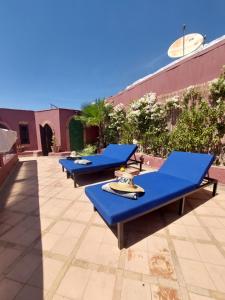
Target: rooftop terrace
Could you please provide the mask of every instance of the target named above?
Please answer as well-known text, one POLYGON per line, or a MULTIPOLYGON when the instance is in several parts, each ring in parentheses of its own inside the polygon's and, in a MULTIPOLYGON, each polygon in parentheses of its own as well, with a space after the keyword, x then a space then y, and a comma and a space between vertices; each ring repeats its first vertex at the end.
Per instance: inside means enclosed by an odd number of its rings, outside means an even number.
POLYGON ((67 180, 58 163, 57 159, 53 157, 41 157, 36 159, 32 158, 22 158, 18 166, 0 194, 2 209, 0 216, 0 299, 8 300, 15 299, 34 299, 38 300, 47 299, 62 300, 77 299, 150 300, 176 300, 180 299, 199 300, 225 299, 225 195, 223 187, 219 186, 218 195, 212 199, 209 190, 203 190, 194 194, 188 200, 185 213, 182 217, 177 215, 177 202, 138 219, 127 224, 126 229, 126 242, 127 248, 120 251, 117 246, 117 240, 114 228, 109 228, 94 209, 84 193, 84 186, 98 180, 106 180, 112 177, 112 173, 108 172, 81 178, 79 188, 74 189, 71 180, 67 180))

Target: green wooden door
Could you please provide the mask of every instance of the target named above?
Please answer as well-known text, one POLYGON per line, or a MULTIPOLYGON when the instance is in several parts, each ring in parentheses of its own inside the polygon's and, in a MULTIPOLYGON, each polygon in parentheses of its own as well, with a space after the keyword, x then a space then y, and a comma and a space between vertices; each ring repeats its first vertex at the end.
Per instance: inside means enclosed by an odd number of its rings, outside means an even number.
POLYGON ((83 129, 83 125, 82 125, 81 121, 72 119, 69 124, 70 145, 70 147, 71 152, 73 150, 78 151, 83 149, 84 147, 83 129))

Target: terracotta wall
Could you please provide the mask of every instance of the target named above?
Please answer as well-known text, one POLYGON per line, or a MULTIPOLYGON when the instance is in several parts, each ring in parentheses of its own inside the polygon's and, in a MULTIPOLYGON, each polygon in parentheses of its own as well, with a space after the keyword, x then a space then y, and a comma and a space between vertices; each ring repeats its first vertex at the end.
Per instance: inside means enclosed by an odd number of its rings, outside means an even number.
POLYGON ((19 139, 19 124, 20 122, 24 122, 28 124, 29 128, 29 130, 30 144, 25 146, 25 150, 26 149, 32 150, 37 149, 37 140, 35 123, 35 119, 34 112, 32 111, 20 110, 8 109, 0 108, 0 123, 4 124, 7 128, 16 131, 19 139))
POLYGON ((107 99, 107 100, 112 101, 116 104, 121 103, 128 104, 133 100, 138 99, 148 92, 155 92, 159 95, 169 94, 175 91, 183 89, 191 85, 201 84, 209 81, 219 76, 223 65, 225 65, 225 38, 215 44, 199 52, 168 67, 147 79, 107 99))

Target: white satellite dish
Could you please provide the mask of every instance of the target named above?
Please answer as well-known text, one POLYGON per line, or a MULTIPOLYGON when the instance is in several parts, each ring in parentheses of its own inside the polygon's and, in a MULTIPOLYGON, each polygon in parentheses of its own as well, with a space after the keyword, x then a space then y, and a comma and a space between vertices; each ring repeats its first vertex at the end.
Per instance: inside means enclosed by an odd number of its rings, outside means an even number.
POLYGON ((190 34, 184 35, 184 36, 178 39, 169 47, 168 52, 168 56, 172 58, 175 58, 182 57, 198 49, 204 42, 204 37, 200 34, 196 33, 192 33, 190 34))

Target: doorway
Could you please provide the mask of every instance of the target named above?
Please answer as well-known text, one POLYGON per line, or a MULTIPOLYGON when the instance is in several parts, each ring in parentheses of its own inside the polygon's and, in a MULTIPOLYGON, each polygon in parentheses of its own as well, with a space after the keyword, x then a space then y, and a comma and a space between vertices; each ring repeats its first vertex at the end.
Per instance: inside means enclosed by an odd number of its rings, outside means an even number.
POLYGON ((83 126, 81 122, 82 121, 76 120, 73 118, 72 118, 69 124, 69 130, 70 146, 70 150, 73 151, 73 150, 78 151, 82 150, 84 146, 84 141, 83 130, 84 132, 83 126))
POLYGON ((7 129, 8 131, 8 129, 4 124, 0 123, 0 128, 3 129, 7 129))
POLYGON ((40 132, 41 138, 42 152, 44 156, 48 156, 48 153, 51 152, 52 152, 51 145, 52 147, 52 140, 53 132, 51 128, 48 124, 46 124, 43 126, 40 125, 40 132))

